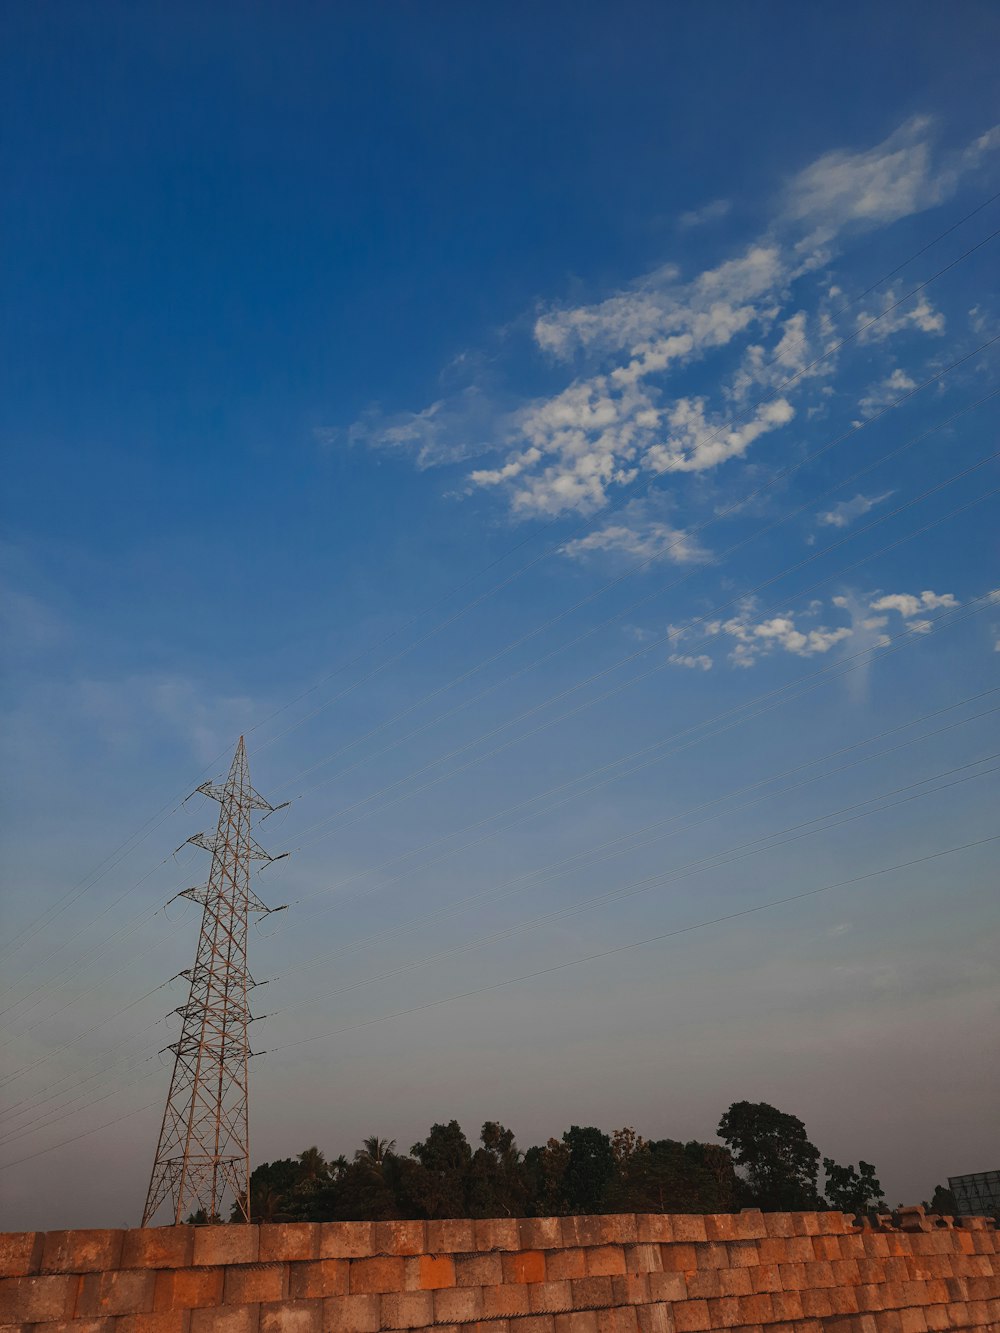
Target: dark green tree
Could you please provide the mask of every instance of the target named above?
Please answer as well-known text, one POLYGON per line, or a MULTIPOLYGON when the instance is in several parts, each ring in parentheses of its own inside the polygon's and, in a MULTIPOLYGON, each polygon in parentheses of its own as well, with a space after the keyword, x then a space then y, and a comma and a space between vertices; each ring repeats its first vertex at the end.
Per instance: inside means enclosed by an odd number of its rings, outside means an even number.
POLYGON ((857 1172, 853 1165, 841 1166, 831 1159, 823 1157, 823 1166, 826 1178, 825 1191, 827 1200, 833 1209, 847 1213, 860 1213, 869 1208, 876 1208, 884 1202, 884 1193, 876 1176, 874 1165, 859 1160, 857 1172))
POLYGON ((716 1145, 661 1140, 646 1143, 623 1159, 618 1177, 611 1185, 608 1194, 608 1204, 614 1211, 631 1212, 695 1213, 731 1211, 735 1205, 737 1183, 730 1153, 716 1145))
POLYGON ((526 1152, 524 1160, 524 1175, 527 1192, 527 1213, 532 1216, 555 1216, 564 1214, 567 1210, 565 1191, 565 1178, 569 1160, 569 1150, 564 1142, 551 1137, 545 1145, 534 1146, 526 1152))
POLYGON ((957 1201, 953 1191, 940 1185, 936 1185, 930 1202, 924 1205, 928 1212, 949 1216, 954 1216, 957 1212, 957 1201))
POLYGON ((436 1124, 432 1126, 427 1139, 412 1145, 411 1154, 423 1169, 422 1174, 411 1173, 406 1185, 409 1196, 421 1210, 420 1215, 430 1218, 468 1217, 466 1193, 467 1177, 472 1158, 472 1150, 458 1122, 453 1120, 446 1125, 436 1124))
POLYGON ((616 1165, 610 1137, 595 1127, 581 1127, 573 1125, 563 1136, 563 1141, 569 1152, 563 1183, 565 1202, 570 1213, 596 1213, 602 1211, 608 1189, 616 1173, 616 1165))
POLYGON ((729 1148, 736 1163, 745 1173, 751 1200, 762 1209, 775 1211, 811 1209, 818 1205, 817 1179, 820 1153, 808 1138, 802 1121, 767 1104, 744 1102, 733 1103, 722 1117, 717 1132, 729 1148))
POLYGON ((528 1194, 522 1155, 518 1149, 512 1132, 496 1122, 486 1122, 482 1128, 480 1137, 482 1146, 474 1153, 469 1167, 467 1181, 467 1202, 470 1214, 475 1217, 521 1216, 524 1212, 528 1194))

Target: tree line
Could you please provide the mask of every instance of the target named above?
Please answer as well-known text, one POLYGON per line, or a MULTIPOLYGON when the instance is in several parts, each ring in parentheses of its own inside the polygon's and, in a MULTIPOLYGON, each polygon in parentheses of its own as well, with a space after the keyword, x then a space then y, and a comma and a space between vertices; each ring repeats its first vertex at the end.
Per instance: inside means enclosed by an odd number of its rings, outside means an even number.
MULTIPOLYGON (((765 1103, 743 1102, 731 1104, 718 1123, 719 1143, 645 1138, 628 1126, 609 1134, 595 1127, 573 1126, 560 1136, 522 1152, 510 1130, 496 1122, 485 1122, 474 1148, 456 1120, 432 1126, 426 1138, 401 1153, 395 1141, 371 1135, 354 1154, 329 1160, 315 1145, 292 1157, 258 1165, 251 1175, 250 1215, 258 1222, 569 1215, 614 1212, 717 1213, 755 1206, 767 1211, 832 1209, 856 1213, 884 1206, 884 1194, 871 1163, 842 1165, 822 1155, 809 1139, 802 1121, 765 1103), (821 1192, 818 1182, 821 1162, 825 1181, 821 1192)), ((939 1186, 933 1202, 948 1201, 939 1186)))

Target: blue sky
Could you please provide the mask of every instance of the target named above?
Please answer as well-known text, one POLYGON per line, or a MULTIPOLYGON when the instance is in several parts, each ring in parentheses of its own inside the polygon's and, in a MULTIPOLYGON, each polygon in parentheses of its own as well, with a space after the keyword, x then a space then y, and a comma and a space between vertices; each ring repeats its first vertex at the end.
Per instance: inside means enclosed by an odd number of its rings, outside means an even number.
POLYGON ((13 1107, 0 1127, 6 1226, 135 1221, 170 1072, 157 1059, 178 988, 144 994, 191 960, 196 914, 160 904, 207 872, 202 852, 170 853, 213 812, 183 798, 247 734, 255 785, 291 808, 263 825, 262 842, 294 854, 261 874, 260 895, 293 906, 253 936, 258 1009, 254 1160, 318 1144, 335 1155, 374 1131, 410 1144, 435 1118, 504 1119, 526 1146, 574 1123, 635 1124, 646 1136, 708 1137, 731 1100, 768 1100, 801 1116, 825 1154, 875 1161, 892 1201, 923 1198, 949 1173, 990 1168, 998 1093, 982 1045, 997 1017, 996 774, 1000 614, 996 495, 1000 147, 994 6, 930 6, 299 6, 295 19, 266 6, 23 7, 3 15, 4 231, 4 802, 5 918, 21 938, 1 1003, 13 1107), (851 879, 830 892, 591 961, 588 956, 851 879))

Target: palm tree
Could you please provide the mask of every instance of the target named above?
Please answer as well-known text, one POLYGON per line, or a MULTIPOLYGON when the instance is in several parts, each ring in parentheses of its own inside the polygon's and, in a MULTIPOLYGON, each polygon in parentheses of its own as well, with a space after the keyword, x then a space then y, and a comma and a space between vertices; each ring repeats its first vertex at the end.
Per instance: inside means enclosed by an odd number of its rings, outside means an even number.
POLYGON ((299 1166, 299 1186, 307 1189, 316 1185, 327 1176, 328 1168, 324 1154, 314 1145, 300 1153, 298 1158, 299 1166))
POLYGON ((383 1139, 376 1136, 370 1136, 363 1140, 362 1147, 355 1152, 355 1162, 370 1166, 375 1169, 381 1169, 387 1159, 395 1155, 396 1140, 383 1139))

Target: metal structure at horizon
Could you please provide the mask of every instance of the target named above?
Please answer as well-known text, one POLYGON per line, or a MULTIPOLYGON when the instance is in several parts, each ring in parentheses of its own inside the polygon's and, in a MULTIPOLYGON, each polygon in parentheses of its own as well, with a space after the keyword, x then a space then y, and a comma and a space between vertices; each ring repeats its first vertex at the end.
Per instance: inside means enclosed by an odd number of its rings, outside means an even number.
POLYGON ((258 794, 250 784, 244 739, 240 737, 226 782, 220 786, 206 782, 196 790, 221 804, 216 834, 197 833, 186 841, 213 854, 207 885, 185 890, 179 895, 203 905, 202 921, 194 966, 181 974, 191 981, 187 1002, 175 1011, 183 1018, 181 1036, 166 1049, 174 1051, 175 1061, 142 1219, 144 1228, 169 1197, 177 1225, 190 1213, 203 1212, 208 1220, 223 1220, 222 1204, 229 1191, 245 1221, 250 1221, 248 1068, 251 1055, 248 1030, 251 1021, 248 994, 255 984, 246 968, 249 914, 271 912, 250 888, 250 862, 275 860, 252 837, 253 812, 278 810, 258 794))

